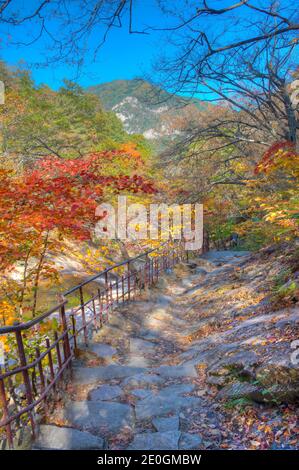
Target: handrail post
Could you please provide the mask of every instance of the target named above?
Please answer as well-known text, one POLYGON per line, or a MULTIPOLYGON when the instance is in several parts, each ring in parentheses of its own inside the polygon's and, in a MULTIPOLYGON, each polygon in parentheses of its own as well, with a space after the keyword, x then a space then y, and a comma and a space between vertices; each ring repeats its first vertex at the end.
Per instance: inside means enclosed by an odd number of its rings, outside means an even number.
POLYGON ((100 324, 101 329, 103 325, 103 302, 102 298, 101 291, 102 290, 98 289, 98 294, 99 308, 100 324))
POLYGON ((123 274, 121 278, 122 292, 122 300, 124 303, 125 299, 125 295, 124 280, 124 276, 123 274))
MULTIPOLYGON (((2 407, 3 413, 2 418, 4 422, 8 419, 9 415, 6 396, 4 380, 1 378, 2 370, 0 365, 0 403, 2 407)), ((11 425, 10 423, 6 425, 6 435, 8 440, 9 448, 13 448, 13 439, 12 434, 11 425)))
POLYGON ((93 310, 94 326, 95 330, 98 331, 97 318, 96 306, 95 301, 95 296, 96 295, 92 294, 92 302, 93 310))
POLYGON ((127 282, 128 296, 128 300, 130 300, 131 296, 131 292, 130 294, 131 289, 131 285, 130 278, 131 274, 130 269, 130 261, 128 261, 127 266, 127 271, 128 275, 127 282))
POLYGON ((67 322, 65 312, 65 306, 63 303, 60 308, 60 317, 63 330, 64 334, 63 342, 64 356, 65 362, 68 360, 71 355, 71 350, 69 341, 68 330, 67 322))
POLYGON ((72 307, 70 316, 72 327, 72 338, 73 342, 74 350, 77 350, 77 335, 76 326, 76 322, 74 314, 74 310, 72 307))
POLYGON ((147 282, 149 287, 150 285, 150 267, 149 256, 150 255, 146 254, 145 271, 145 286, 146 288, 146 284, 147 282))
MULTIPOLYGON (((29 407, 33 402, 33 396, 32 392, 30 379, 27 366, 27 362, 26 357, 23 341, 22 332, 18 329, 16 329, 15 333, 18 351, 19 358, 21 367, 23 368, 22 372, 25 389, 26 399, 29 407)), ((35 424, 32 412, 29 410, 28 412, 31 424, 32 432, 34 439, 35 437, 35 424)), ((13 326, 17 326, 21 323, 17 322, 13 326)))
POLYGON ((108 278, 108 274, 109 273, 105 272, 105 290, 106 298, 107 310, 108 312, 109 300, 109 289, 108 278))
POLYGON ((79 291, 81 307, 82 317, 83 326, 84 336, 85 345, 88 346, 88 340, 86 324, 85 310, 84 301, 83 291, 82 286, 80 286, 79 291))
POLYGON ((119 303, 119 279, 117 276, 116 283, 116 301, 118 305, 119 303))

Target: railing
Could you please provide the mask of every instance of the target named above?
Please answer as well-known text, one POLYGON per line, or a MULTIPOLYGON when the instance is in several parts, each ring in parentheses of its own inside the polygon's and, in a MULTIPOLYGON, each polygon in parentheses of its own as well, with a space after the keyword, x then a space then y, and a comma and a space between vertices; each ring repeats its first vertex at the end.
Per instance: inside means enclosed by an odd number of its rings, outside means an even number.
POLYGON ((87 346, 92 331, 102 327, 115 307, 124 302, 134 300, 141 290, 156 283, 161 273, 188 256, 182 244, 174 246, 166 244, 108 268, 66 292, 58 305, 40 316, 28 322, 0 328, 0 336, 4 339, 8 350, 4 367, 0 368, 0 441, 6 439, 9 448, 13 448, 16 431, 29 427, 34 438, 38 413, 46 409, 50 398, 57 389, 59 380, 71 369, 71 362, 79 345, 87 346), (86 292, 86 286, 96 282, 98 286, 92 294, 86 292), (70 304, 75 305, 75 308, 67 309, 70 304))

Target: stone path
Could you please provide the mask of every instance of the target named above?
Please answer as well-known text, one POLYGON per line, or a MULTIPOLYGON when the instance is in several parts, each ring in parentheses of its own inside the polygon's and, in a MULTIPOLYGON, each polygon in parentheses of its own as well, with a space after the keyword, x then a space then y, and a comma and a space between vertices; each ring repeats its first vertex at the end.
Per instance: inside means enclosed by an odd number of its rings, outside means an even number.
POLYGON ((220 267, 225 268, 242 262, 247 253, 219 252, 205 255, 198 266, 196 259, 187 265, 180 265, 161 279, 158 286, 136 301, 125 305, 110 315, 109 323, 93 335, 92 343, 86 353, 82 353, 74 365, 73 374, 63 406, 58 406, 55 414, 48 419, 48 423, 40 426, 40 434, 33 447, 45 449, 154 449, 158 450, 193 449, 208 447, 211 443, 205 443, 196 426, 199 419, 207 423, 214 436, 212 444, 217 448, 219 434, 217 428, 218 417, 211 399, 201 385, 200 370, 192 359, 195 346, 186 339, 197 329, 200 318, 191 320, 187 314, 193 294, 202 278, 217 272, 220 267))

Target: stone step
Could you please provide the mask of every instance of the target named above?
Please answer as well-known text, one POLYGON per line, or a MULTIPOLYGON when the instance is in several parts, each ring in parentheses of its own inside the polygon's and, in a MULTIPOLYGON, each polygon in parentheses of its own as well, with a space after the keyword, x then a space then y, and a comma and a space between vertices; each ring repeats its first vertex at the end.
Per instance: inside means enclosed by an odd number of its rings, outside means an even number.
POLYGON ((100 437, 95 436, 88 432, 83 432, 76 429, 64 427, 60 427, 53 425, 41 425, 39 428, 39 432, 38 437, 34 444, 33 448, 39 450, 95 450, 104 448, 104 440, 100 437))
POLYGON ((161 376, 177 378, 184 377, 196 378, 198 375, 194 366, 192 365, 187 365, 173 366, 163 365, 155 369, 153 369, 153 373, 154 372, 161 376))
POLYGON ((133 408, 129 405, 121 403, 103 401, 99 402, 87 401, 81 402, 71 402, 67 404, 64 410, 64 417, 71 426, 85 431, 94 432, 101 436, 109 436, 118 434, 124 431, 124 430, 133 429, 134 425, 134 417, 133 408))
POLYGON ((136 419, 140 421, 149 419, 153 417, 157 417, 169 414, 170 413, 178 413, 182 409, 188 408, 192 408, 196 406, 200 406, 202 402, 200 398, 194 397, 184 397, 176 395, 172 396, 168 394, 158 394, 156 395, 152 395, 142 400, 138 401, 135 407, 136 419))
POLYGON ((112 400, 121 396, 123 392, 121 388, 116 385, 112 386, 114 385, 103 384, 98 387, 90 392, 87 398, 91 401, 108 401, 112 400))
POLYGON ((175 429, 171 431, 136 434, 133 440, 127 449, 128 450, 194 450, 198 449, 202 442, 202 438, 198 435, 186 433, 181 433, 175 429))
POLYGON ((170 416, 172 417, 160 418, 155 418, 152 423, 158 432, 177 431, 178 431, 179 427, 179 417, 177 416, 170 416))
POLYGON ((178 450, 180 435, 180 431, 168 431, 166 432, 142 433, 135 435, 134 439, 127 449, 128 450, 178 450))
POLYGON ((141 373, 136 375, 126 378, 122 383, 123 386, 129 388, 137 388, 135 387, 142 388, 147 387, 156 386, 163 383, 164 382, 163 378, 155 374, 143 373, 141 373))
POLYGON ((107 366, 101 367, 78 367, 74 369, 73 380, 74 383, 83 385, 96 383, 100 381, 115 379, 120 379, 133 376, 138 374, 145 373, 147 369, 143 367, 138 367, 122 365, 112 364, 107 366))

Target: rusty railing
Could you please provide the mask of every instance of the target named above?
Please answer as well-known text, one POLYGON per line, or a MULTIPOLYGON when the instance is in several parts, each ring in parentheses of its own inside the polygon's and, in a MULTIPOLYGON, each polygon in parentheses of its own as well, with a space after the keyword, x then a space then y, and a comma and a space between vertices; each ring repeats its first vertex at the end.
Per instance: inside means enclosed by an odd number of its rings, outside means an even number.
POLYGON ((133 300, 144 287, 155 285, 162 271, 189 257, 182 244, 172 246, 168 243, 108 268, 64 293, 59 304, 40 316, 28 322, 0 328, 0 337, 4 339, 7 351, 4 365, 0 366, 0 441, 6 440, 8 447, 13 448, 16 431, 29 426, 34 438, 38 413, 48 409, 49 399, 58 388, 58 383, 67 371, 71 371, 71 362, 79 345, 88 345, 91 332, 100 328, 108 321, 109 315, 120 303, 133 300), (97 286, 91 294, 90 287, 95 285, 97 286))

